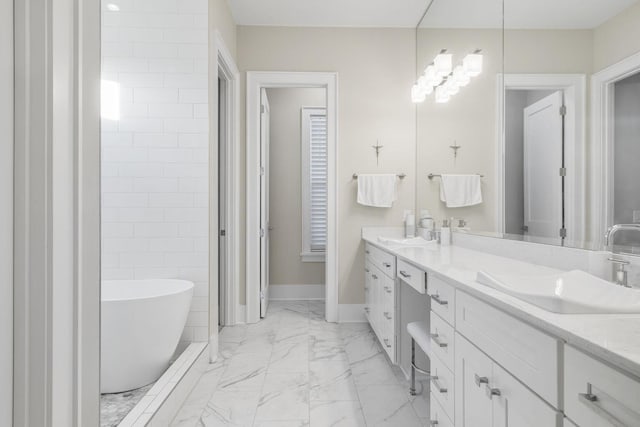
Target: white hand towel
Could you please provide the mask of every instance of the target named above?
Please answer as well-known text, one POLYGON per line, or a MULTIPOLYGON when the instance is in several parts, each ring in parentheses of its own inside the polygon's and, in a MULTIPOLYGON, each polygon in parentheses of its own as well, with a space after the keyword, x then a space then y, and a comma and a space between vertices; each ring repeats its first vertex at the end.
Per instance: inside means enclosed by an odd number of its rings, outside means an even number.
POLYGON ((357 202, 365 206, 382 207, 392 207, 393 203, 396 199, 396 184, 397 176, 394 174, 358 174, 358 185, 357 202))
POLYGON ((480 175, 451 175, 441 174, 440 195, 441 201, 445 202, 447 207, 451 208, 471 206, 482 203, 481 180, 480 175))

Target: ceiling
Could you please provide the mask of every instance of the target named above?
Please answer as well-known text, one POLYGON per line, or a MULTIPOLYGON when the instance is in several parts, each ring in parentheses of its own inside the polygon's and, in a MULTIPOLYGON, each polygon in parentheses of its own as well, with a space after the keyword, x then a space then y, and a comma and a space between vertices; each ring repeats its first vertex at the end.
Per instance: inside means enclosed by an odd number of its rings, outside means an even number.
MULTIPOLYGON (((393 27, 410 28, 415 27, 430 0, 228 0, 237 25, 246 25, 317 27, 393 27)), ((570 29, 591 29, 600 25, 638 1, 639 0, 505 0, 505 24, 507 28, 570 29)), ((434 0, 422 26, 432 28, 500 28, 502 24, 502 0, 434 0)))
MULTIPOLYGON (((504 0, 504 17, 505 27, 511 29, 592 29, 597 27, 639 1, 637 0, 504 0)), ((421 26, 427 28, 500 28, 502 24, 502 0, 434 0, 421 26)))
POLYGON ((235 20, 238 25, 288 26, 315 27, 390 27, 415 28, 429 0, 228 0, 235 20))

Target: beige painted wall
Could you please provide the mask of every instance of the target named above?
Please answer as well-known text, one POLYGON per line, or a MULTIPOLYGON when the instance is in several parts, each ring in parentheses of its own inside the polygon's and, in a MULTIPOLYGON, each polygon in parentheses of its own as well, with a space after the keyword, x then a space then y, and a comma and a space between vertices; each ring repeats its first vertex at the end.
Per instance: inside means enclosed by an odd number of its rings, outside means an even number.
POLYGON ((237 49, 236 44, 236 38, 237 28, 229 6, 227 0, 209 0, 209 20, 210 28, 219 30, 225 42, 233 57, 236 58, 237 49))
POLYGON ((325 262, 302 262, 300 255, 302 251, 302 190, 301 159, 302 155, 301 126, 301 107, 326 107, 325 89, 278 88, 266 90, 270 108, 270 157, 269 172, 270 194, 270 224, 273 228, 270 234, 270 285, 292 284, 297 285, 325 284, 325 262))
MULTIPOLYGON (((338 116, 338 200, 339 304, 360 303, 364 301, 363 247, 360 236, 362 226, 401 225, 403 210, 414 208, 415 175, 413 159, 415 152, 415 110, 408 93, 415 77, 415 34, 413 29, 375 29, 252 27, 238 26, 238 65, 241 71, 326 71, 339 73, 338 116), (398 199, 392 209, 378 209, 356 205, 356 185, 351 175, 355 172, 406 172, 408 177, 399 184, 398 199), (384 146, 378 167, 372 146, 377 139, 384 146)), ((241 302, 244 302, 244 280, 241 285, 241 302)), ((247 151, 241 146, 242 156, 247 151)))
POLYGON ((594 52, 593 69, 595 73, 633 54, 640 52, 640 4, 639 2, 594 30, 594 52))

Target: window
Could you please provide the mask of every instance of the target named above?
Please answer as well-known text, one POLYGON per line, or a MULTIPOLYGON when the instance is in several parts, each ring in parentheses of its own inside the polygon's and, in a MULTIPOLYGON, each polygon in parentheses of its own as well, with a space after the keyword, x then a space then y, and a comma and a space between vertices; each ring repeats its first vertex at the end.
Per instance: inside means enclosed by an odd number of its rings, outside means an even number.
POLYGON ((302 107, 302 133, 301 137, 302 149, 302 206, 303 246, 301 256, 303 262, 324 262, 327 230, 327 130, 326 109, 317 107, 302 107))

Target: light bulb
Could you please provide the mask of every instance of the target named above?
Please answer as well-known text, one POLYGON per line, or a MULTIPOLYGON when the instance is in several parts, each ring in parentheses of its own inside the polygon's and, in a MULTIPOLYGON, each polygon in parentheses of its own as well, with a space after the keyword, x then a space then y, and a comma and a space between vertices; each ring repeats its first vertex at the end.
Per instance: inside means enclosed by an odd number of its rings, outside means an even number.
POLYGON ((452 55, 445 53, 441 53, 435 57, 434 62, 435 70, 437 75, 441 77, 447 76, 451 73, 452 69, 452 55))
POLYGON ((438 103, 445 103, 449 101, 450 97, 449 93, 447 89, 444 85, 441 85, 436 88, 435 93, 435 101, 438 103))
POLYGON ((472 77, 478 76, 482 71, 483 65, 483 55, 478 53, 471 54, 467 54, 463 60, 463 65, 465 73, 469 76, 472 77))

